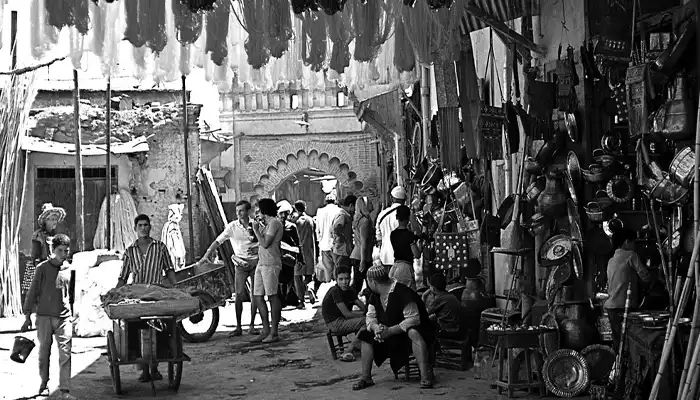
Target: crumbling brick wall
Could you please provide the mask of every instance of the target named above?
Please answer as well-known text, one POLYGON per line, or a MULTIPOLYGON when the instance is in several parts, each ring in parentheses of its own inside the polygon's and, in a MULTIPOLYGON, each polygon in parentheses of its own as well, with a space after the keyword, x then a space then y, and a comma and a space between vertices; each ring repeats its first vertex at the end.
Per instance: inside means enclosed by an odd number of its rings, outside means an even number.
MULTIPOLYGON (((161 123, 145 127, 152 135, 148 140, 150 150, 147 156, 139 155, 132 157, 132 173, 130 181, 130 190, 136 201, 138 212, 148 215, 151 219, 153 237, 160 240, 161 230, 168 217, 168 205, 175 203, 177 194, 181 193, 184 205, 186 204, 187 184, 191 185, 193 213, 193 222, 195 249, 194 254, 197 258, 201 253, 202 245, 200 240, 206 227, 203 218, 203 209, 200 204, 200 197, 194 184, 198 167, 200 163, 201 155, 198 121, 202 105, 189 105, 187 110, 188 116, 189 136, 190 176, 188 180, 185 171, 185 159, 184 138, 182 129, 181 106, 162 106, 177 108, 177 118, 173 118, 161 123)), ((190 252, 190 233, 188 221, 188 209, 185 205, 182 221, 180 225, 186 249, 190 252)))

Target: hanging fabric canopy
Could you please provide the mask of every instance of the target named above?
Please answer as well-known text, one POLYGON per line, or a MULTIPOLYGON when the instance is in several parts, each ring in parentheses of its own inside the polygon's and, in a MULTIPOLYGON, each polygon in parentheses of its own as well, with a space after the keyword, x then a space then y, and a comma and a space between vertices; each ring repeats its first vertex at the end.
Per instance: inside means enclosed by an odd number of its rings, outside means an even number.
POLYGON ((117 73, 118 66, 129 70, 139 81, 151 76, 155 82, 172 82, 189 73, 193 67, 203 68, 207 79, 214 82, 222 91, 230 90, 233 84, 248 84, 257 89, 275 89, 281 83, 293 84, 298 88, 323 88, 330 81, 353 90, 388 84, 408 85, 416 80, 415 63, 432 63, 435 57, 445 60, 444 50, 451 43, 459 43, 460 28, 471 31, 485 26, 483 22, 464 14, 468 7, 477 7, 495 20, 502 21, 539 12, 539 0, 458 0, 437 2, 425 0, 243 0, 224 1, 146 0, 97 1, 93 0, 31 0, 31 48, 33 57, 38 60, 65 55, 55 53, 66 47, 58 41, 70 40, 70 59, 76 69, 81 68, 86 51, 99 58, 105 77, 117 73), (123 39, 131 44, 128 51, 118 48, 123 39), (59 35, 64 28, 70 31, 69 36, 59 35), (440 18, 440 13, 448 13, 452 18, 440 18), (193 13, 192 9, 207 10, 193 13))

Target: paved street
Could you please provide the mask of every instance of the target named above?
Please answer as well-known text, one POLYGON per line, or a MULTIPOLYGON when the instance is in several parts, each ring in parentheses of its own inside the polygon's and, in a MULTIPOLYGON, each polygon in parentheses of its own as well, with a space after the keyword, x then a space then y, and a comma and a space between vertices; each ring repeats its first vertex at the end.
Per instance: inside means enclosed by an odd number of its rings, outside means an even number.
MULTIPOLYGON (((279 399, 408 399, 448 398, 491 399, 499 398, 486 382, 472 379, 470 373, 436 368, 437 382, 433 390, 420 390, 417 381, 395 380, 387 365, 375 370, 375 386, 356 393, 351 390, 352 383, 356 380, 360 371, 360 362, 345 363, 331 360, 319 308, 283 311, 283 317, 289 320, 281 332, 283 341, 270 345, 255 345, 248 343, 249 337, 228 338, 234 318, 233 305, 222 308, 222 319, 217 332, 210 341, 198 344, 185 343, 185 351, 193 360, 185 364, 182 383, 178 394, 168 391, 166 381, 157 382, 157 397, 207 400, 235 398, 264 400, 279 399)), ((114 395, 106 357, 106 339, 100 338, 75 338, 73 345, 73 395, 80 399, 109 399, 113 398, 152 399, 150 384, 138 383, 138 373, 133 366, 121 366, 123 396, 114 395)), ((25 365, 11 362, 9 356, 16 330, 20 327, 22 319, 5 319, 0 322, 0 399, 32 398, 39 385, 36 348, 25 365)), ((55 347, 51 362, 51 390, 56 390, 58 371, 57 353, 55 347)), ((35 330, 24 335, 32 339, 36 338, 35 330)), ((50 398, 58 397, 55 392, 50 398)))

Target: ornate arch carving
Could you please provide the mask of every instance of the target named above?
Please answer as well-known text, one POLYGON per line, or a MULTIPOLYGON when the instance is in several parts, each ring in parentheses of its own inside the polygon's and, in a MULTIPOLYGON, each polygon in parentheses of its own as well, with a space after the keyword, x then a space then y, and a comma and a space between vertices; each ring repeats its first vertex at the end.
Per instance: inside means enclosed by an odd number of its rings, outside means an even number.
POLYGON ((308 169, 316 169, 336 177, 341 185, 352 185, 355 190, 359 190, 363 187, 363 183, 357 180, 357 173, 351 170, 350 166, 339 159, 324 152, 319 153, 317 150, 310 150, 308 153, 303 149, 294 154, 289 154, 283 159, 278 159, 274 165, 269 166, 265 174, 261 175, 255 186, 256 195, 261 196, 270 196, 280 184, 295 173, 308 169))

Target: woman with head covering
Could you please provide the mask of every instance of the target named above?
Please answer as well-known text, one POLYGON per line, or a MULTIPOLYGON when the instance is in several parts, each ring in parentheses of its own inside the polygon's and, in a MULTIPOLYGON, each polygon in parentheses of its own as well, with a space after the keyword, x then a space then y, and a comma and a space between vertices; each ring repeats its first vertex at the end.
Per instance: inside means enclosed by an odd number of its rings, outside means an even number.
POLYGON ((42 207, 42 211, 38 218, 38 222, 39 228, 33 233, 32 238, 31 263, 27 264, 24 274, 21 287, 21 292, 23 297, 29 289, 37 265, 42 262, 48 259, 52 252, 51 244, 54 236, 56 235, 56 228, 59 223, 64 220, 66 213, 64 209, 60 207, 55 207, 50 203, 45 203, 42 207))
POLYGON ((168 249, 171 259, 176 270, 182 269, 185 265, 186 250, 179 223, 182 219, 184 207, 184 204, 171 204, 168 208, 168 219, 161 231, 161 241, 165 244, 168 249))
POLYGON ((357 198, 355 205, 355 211, 352 224, 354 241, 354 247, 350 257, 353 270, 353 277, 352 286, 356 292, 360 293, 364 282, 366 271, 372 266, 373 236, 373 225, 371 215, 373 208, 372 202, 366 196, 357 198))

